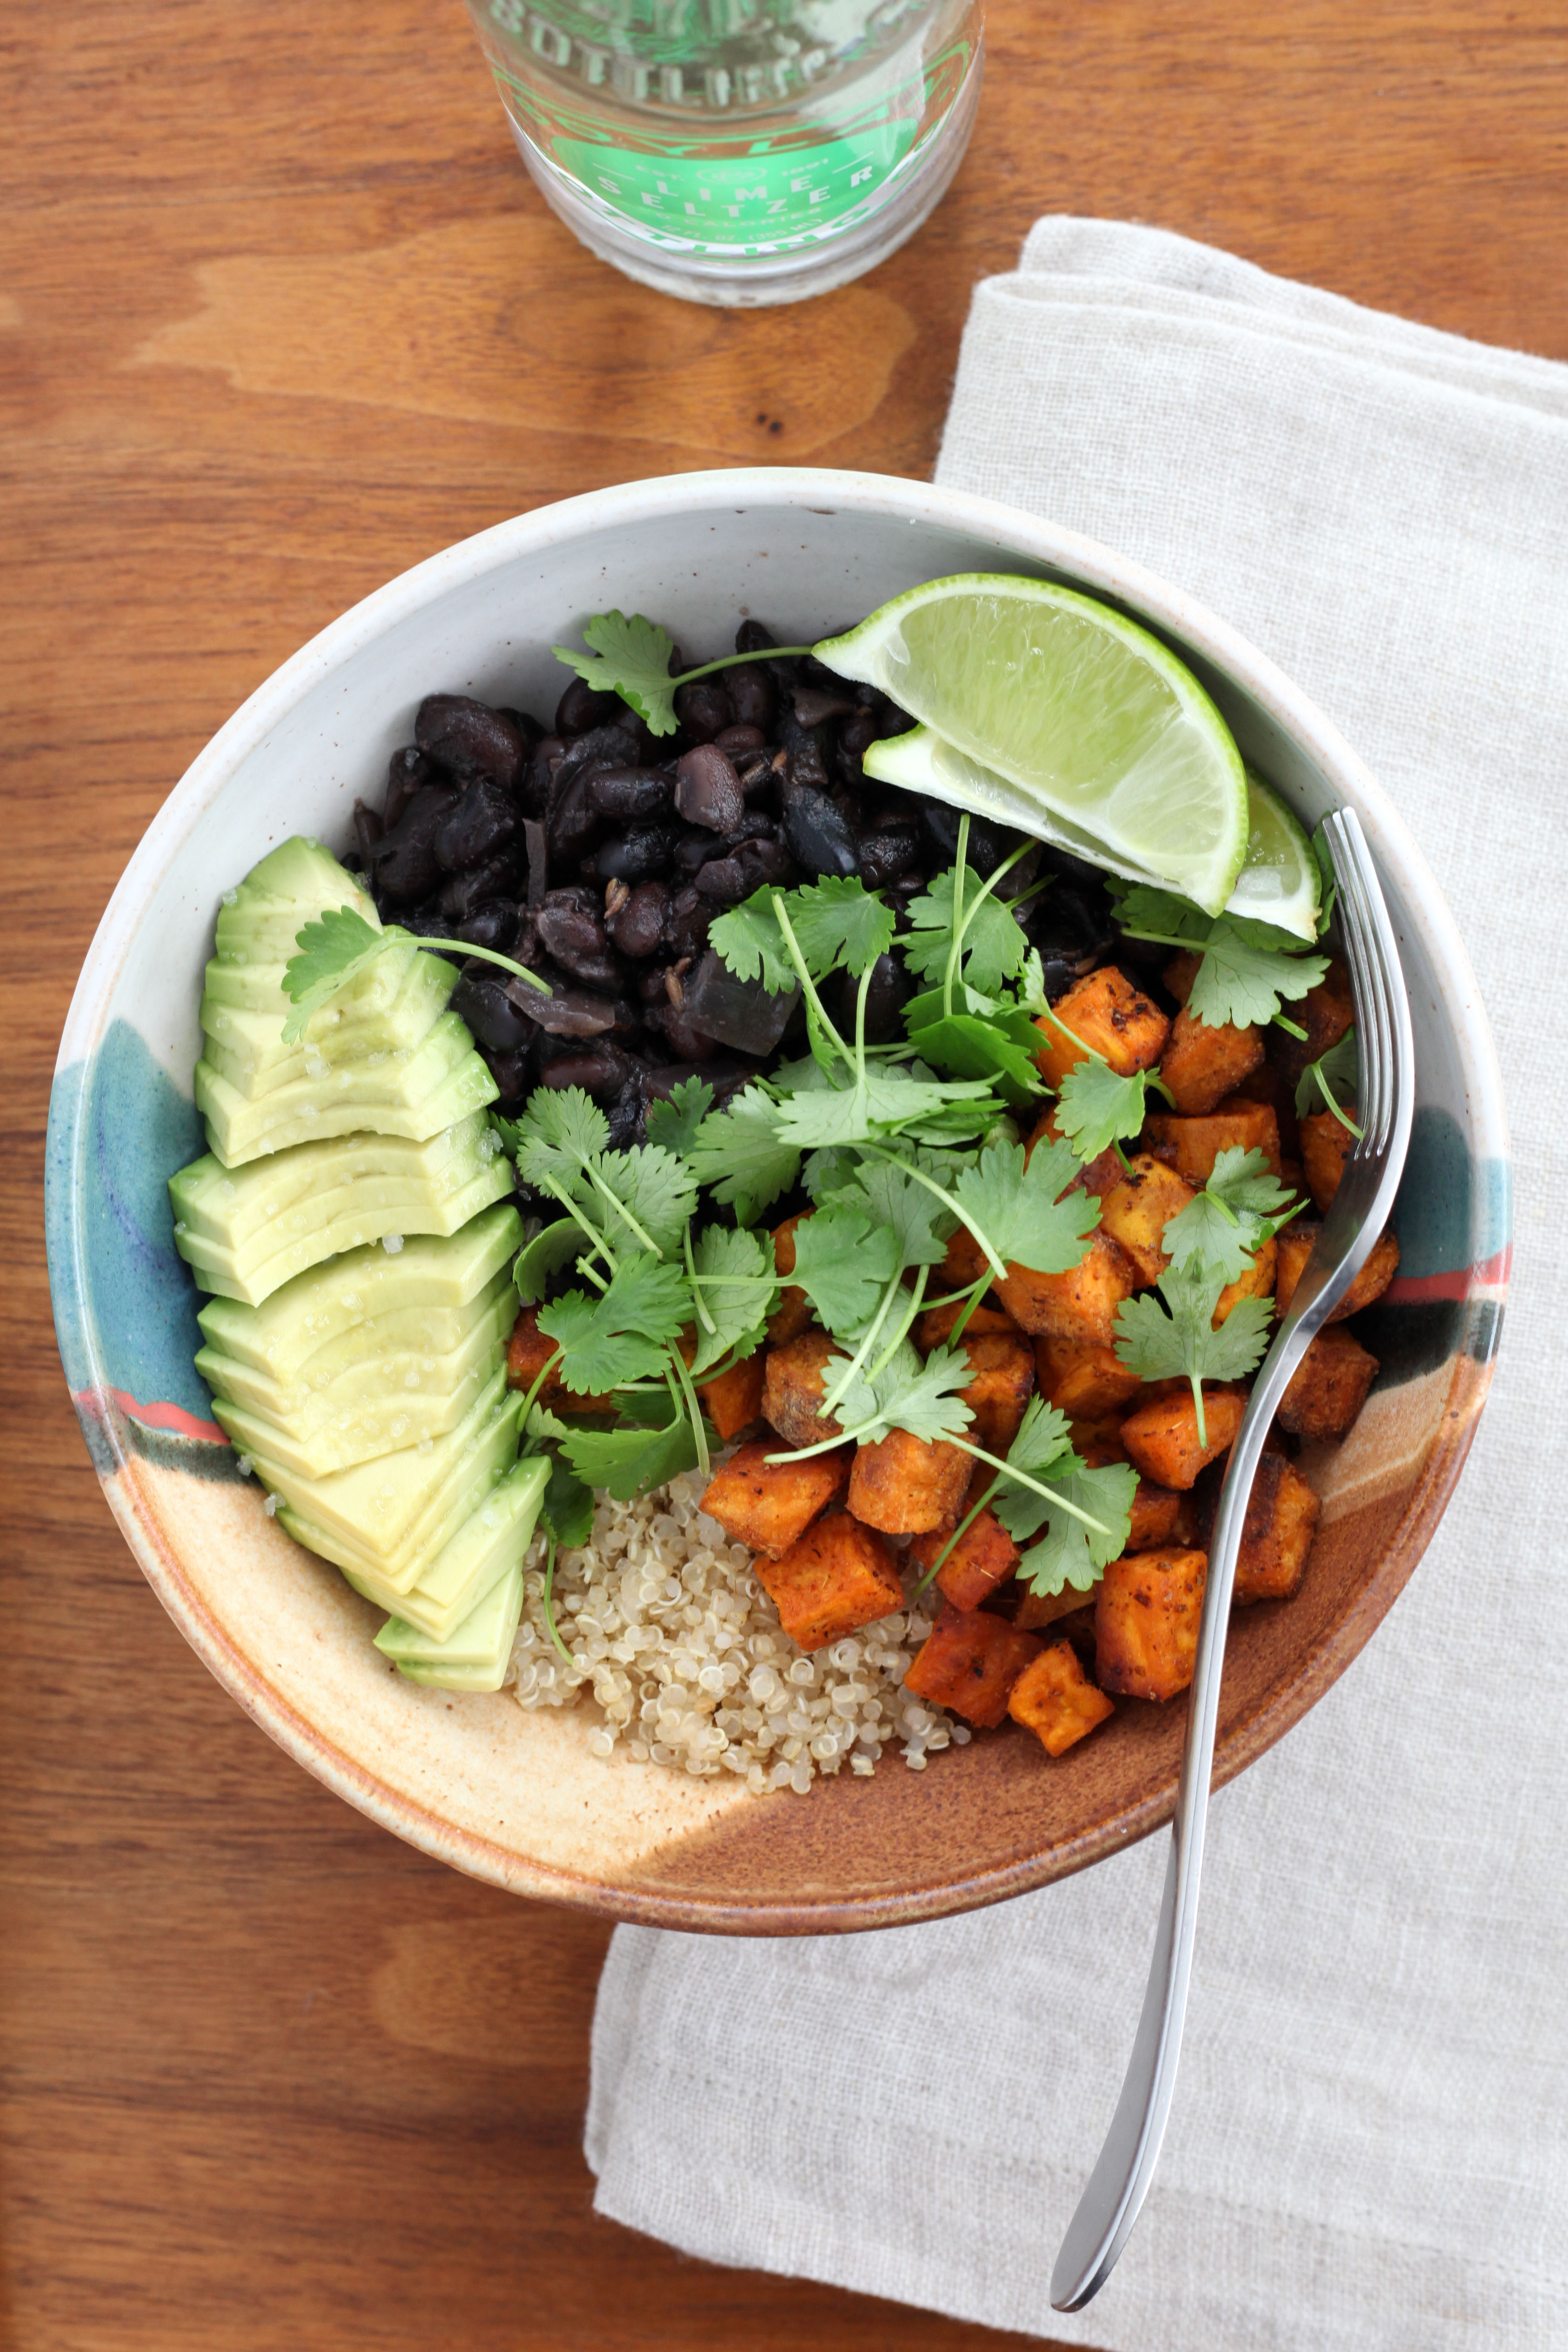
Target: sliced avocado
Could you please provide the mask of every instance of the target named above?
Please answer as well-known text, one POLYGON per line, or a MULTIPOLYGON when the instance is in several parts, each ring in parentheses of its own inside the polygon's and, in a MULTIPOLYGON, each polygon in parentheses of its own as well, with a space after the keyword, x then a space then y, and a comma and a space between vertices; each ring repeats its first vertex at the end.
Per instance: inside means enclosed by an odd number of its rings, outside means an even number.
POLYGON ((354 1135, 295 1147, 229 1171, 210 1153, 170 1179, 176 1248, 192 1265, 201 1286, 258 1306, 281 1285, 323 1259, 392 1234, 454 1233, 480 1209, 512 1191, 512 1172, 481 1114, 475 1113, 426 1140, 354 1135))
POLYGON ((363 1595, 436 1641, 444 1643, 498 1580, 521 1563, 533 1536, 551 1467, 547 1458, 534 1456, 519 1462, 461 1524, 446 1546, 421 1569, 416 1582, 401 1595, 376 1574, 363 1569, 342 1570, 349 1581, 363 1595))
POLYGON ((310 1357, 303 1377, 289 1382, 210 1343, 196 1353, 196 1367, 214 1394, 266 1418, 300 1438, 353 1409, 392 1407, 411 1396, 437 1402, 453 1393, 469 1367, 493 1346, 503 1350, 517 1314, 516 1291, 503 1270, 469 1307, 454 1311, 463 1319, 448 1348, 434 1349, 426 1342, 421 1327, 431 1319, 416 1312, 363 1322, 345 1342, 339 1341, 310 1357), (414 1334, 412 1344, 401 1341, 400 1328, 414 1334))
POLYGON ((212 1298, 201 1309, 197 1319, 210 1345, 269 1376, 282 1387, 330 1379, 358 1354, 361 1332, 372 1326, 371 1345, 438 1354, 458 1345, 498 1277, 505 1273, 522 1239, 522 1218, 510 1201, 485 1209, 452 1235, 410 1237, 401 1252, 389 1255, 378 1244, 354 1250, 284 1285, 258 1307, 227 1298, 212 1298))
POLYGON ((233 891, 225 893, 216 921, 215 945, 216 960, 226 965, 284 964, 297 953, 298 929, 329 909, 350 907, 378 930, 383 926, 366 889, 317 841, 295 835, 262 859, 233 891))
POLYGON ((383 961, 390 973, 395 960, 404 975, 393 1002, 362 1010, 353 992, 314 1014, 307 1037, 287 1045, 281 1041, 289 1007, 281 967, 256 967, 243 998, 234 991, 237 974, 210 962, 201 1008, 205 1062, 249 1101, 344 1063, 415 1049, 443 1013, 458 975, 455 964, 410 945, 388 950, 383 961))
POLYGON ((195 1066, 195 1098, 205 1118, 209 1149, 230 1169, 282 1150, 349 1133, 391 1134, 423 1140, 498 1097, 499 1089, 458 1015, 443 1013, 414 1050, 350 1060, 333 1067, 321 1062, 317 1073, 248 1100, 204 1057, 195 1066))
POLYGON ((260 1479, 300 1517, 349 1553, 349 1565, 365 1564, 403 1591, 416 1580, 421 1564, 440 1548, 516 1457, 521 1396, 507 1396, 504 1367, 483 1386, 469 1411, 455 1428, 432 1441, 318 1477, 301 1476, 258 1449, 251 1456, 260 1479))
POLYGON ((502 1687, 521 1618, 524 1589, 521 1566, 515 1566, 490 1589, 445 1642, 437 1642, 414 1625, 394 1615, 376 1637, 376 1646, 397 1665, 399 1673, 413 1681, 428 1685, 468 1692, 497 1692, 502 1687))

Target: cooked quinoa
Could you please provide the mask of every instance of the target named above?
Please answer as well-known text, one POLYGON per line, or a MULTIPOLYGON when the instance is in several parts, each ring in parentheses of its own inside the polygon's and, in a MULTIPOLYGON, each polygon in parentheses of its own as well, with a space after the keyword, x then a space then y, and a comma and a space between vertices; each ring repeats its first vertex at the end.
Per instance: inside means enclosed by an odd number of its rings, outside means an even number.
POLYGON ((708 1777, 732 1771, 758 1796, 784 1787, 805 1795, 817 1774, 868 1775, 895 1739, 910 1769, 923 1769, 929 1754, 970 1739, 969 1728, 902 1689, 903 1677, 932 1622, 918 1607, 894 1613, 818 1652, 804 1654, 780 1626, 777 1612, 752 1572, 752 1556, 700 1508, 704 1479, 693 1471, 625 1504, 600 1497, 590 1544, 558 1555, 551 1605, 556 1629, 573 1662, 569 1667, 549 1636, 544 1612, 545 1544, 536 1539, 526 1559, 524 1608, 514 1651, 515 1696, 524 1708, 585 1704, 594 1717, 589 1749, 605 1761, 619 1754, 708 1777))

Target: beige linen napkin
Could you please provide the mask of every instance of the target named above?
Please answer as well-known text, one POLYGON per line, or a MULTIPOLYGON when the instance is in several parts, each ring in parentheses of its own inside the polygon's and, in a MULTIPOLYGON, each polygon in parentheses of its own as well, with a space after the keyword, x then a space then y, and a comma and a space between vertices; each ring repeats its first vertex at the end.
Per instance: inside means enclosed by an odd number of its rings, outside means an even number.
POLYGON ((1563 941, 1568 924, 1568 369, 1379 316, 1157 230, 1053 218, 1036 225, 1016 273, 977 288, 937 478, 1069 524, 1180 582, 1270 653, 1342 729, 1402 807, 1464 931, 1494 1024, 1514 1127, 1517 1244, 1507 1332, 1490 1402, 1459 1492, 1411 1586, 1361 1659, 1296 1730, 1215 1801, 1188 2041, 1164 2158, 1142 2219, 1107 2290, 1076 2318, 1049 2312, 1051 2260, 1112 2111, 1138 2012, 1166 1853, 1163 1835, 1054 1888, 973 1916, 874 1935, 773 1944, 621 1929, 601 1985, 587 2143, 601 2211, 711 2260, 804 2274, 1001 2326, 1128 2352, 1516 2352, 1568 2343, 1568 1575, 1559 1491, 1568 1369, 1568 1079, 1563 941))

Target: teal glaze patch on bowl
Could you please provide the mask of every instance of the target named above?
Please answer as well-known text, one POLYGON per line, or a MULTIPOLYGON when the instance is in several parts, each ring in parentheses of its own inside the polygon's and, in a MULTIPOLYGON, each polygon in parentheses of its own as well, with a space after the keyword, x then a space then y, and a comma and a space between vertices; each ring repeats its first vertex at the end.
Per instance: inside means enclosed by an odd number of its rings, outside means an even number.
POLYGON ((138 1453, 202 1473, 236 1475, 232 1449, 212 1416, 210 1396, 193 1366, 200 1344, 195 1284, 174 1245, 167 1179, 205 1148, 195 1104, 161 1070, 138 1031, 122 1019, 112 1022, 92 1058, 58 1072, 51 1093, 46 1168, 46 1229, 57 1335, 66 1375, 96 1465, 112 1466, 117 1434, 138 1453))

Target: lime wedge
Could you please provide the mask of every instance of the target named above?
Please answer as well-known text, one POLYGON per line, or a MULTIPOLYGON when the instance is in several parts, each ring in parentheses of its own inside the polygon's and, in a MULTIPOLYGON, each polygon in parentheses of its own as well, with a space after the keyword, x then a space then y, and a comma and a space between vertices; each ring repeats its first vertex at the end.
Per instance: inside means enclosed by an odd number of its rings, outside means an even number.
MULTIPOLYGON (((1196 678, 1149 633, 1097 601, 1050 583, 975 573, 929 583, 889 603, 847 634, 816 646, 816 656, 841 676, 878 686, 957 751, 995 772, 1036 814, 1011 819, 1038 834, 1046 813, 1092 837, 1107 855, 1217 914, 1230 895, 1246 854, 1248 829, 1246 780, 1239 754, 1220 715, 1196 678)), ((964 806, 956 777, 943 797, 964 806)))
POLYGON ((1315 943, 1321 903, 1321 876, 1307 832, 1280 797, 1249 767, 1246 770, 1248 793, 1249 832, 1246 860, 1226 911, 1270 924, 1315 943))
MULTIPOLYGON (((865 772, 878 781, 945 802, 1034 836, 1136 884, 1170 887, 1164 878, 1113 853, 1094 836, 1031 800, 1003 777, 945 743, 931 728, 921 727, 900 736, 873 742, 864 756, 865 772)), ((1248 768, 1246 772, 1250 821, 1247 858, 1224 911, 1266 922, 1315 942, 1320 899, 1319 870, 1306 832, 1272 788, 1248 768)))

